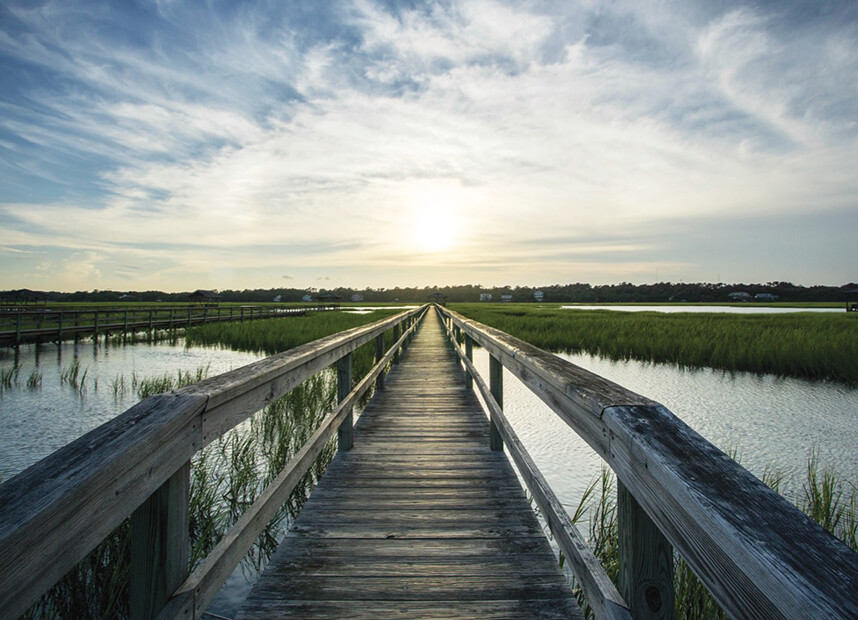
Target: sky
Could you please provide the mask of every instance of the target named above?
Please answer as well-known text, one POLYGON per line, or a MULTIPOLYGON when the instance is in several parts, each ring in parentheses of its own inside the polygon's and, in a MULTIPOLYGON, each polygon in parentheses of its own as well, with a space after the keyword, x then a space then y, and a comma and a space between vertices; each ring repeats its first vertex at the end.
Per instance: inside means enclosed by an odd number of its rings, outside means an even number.
POLYGON ((0 289, 77 290, 159 290, 429 286, 463 284, 534 286, 574 282, 770 282, 838 285, 858 280, 858 2, 850 1, 536 0, 237 2, 29 0, 0 3, 0 289))

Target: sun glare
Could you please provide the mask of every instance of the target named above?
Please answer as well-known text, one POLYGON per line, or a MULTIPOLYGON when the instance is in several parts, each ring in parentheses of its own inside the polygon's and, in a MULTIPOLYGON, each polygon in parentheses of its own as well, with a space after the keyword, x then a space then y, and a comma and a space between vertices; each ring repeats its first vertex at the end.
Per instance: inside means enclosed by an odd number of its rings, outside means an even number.
POLYGON ((411 213, 411 236, 412 249, 424 252, 439 252, 448 250, 456 246, 460 232, 460 218, 456 214, 461 205, 460 189, 444 184, 425 183, 416 188, 410 201, 411 213))

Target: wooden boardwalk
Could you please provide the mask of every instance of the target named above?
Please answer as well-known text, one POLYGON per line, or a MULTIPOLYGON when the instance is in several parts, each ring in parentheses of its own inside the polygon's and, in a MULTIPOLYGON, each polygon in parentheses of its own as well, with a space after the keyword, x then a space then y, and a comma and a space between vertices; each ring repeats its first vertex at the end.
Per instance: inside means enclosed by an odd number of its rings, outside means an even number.
POLYGON ((353 450, 338 453, 250 595, 238 617, 245 620, 264 618, 580 618, 581 614, 555 558, 512 469, 503 453, 490 451, 488 422, 472 391, 465 389, 464 375, 442 333, 440 321, 433 312, 428 315, 402 360, 386 378, 386 390, 377 394, 357 421, 353 450))

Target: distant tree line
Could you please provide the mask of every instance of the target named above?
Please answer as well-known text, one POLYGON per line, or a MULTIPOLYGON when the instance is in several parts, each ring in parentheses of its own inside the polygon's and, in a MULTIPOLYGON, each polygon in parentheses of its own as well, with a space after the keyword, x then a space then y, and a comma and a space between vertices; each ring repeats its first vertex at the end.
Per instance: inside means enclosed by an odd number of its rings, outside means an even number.
MULTIPOLYGON (((652 284, 635 284, 623 282, 618 284, 598 285, 579 283, 532 287, 524 286, 484 287, 480 285, 463 285, 439 287, 375 288, 356 289, 350 288, 318 289, 273 288, 269 289, 220 290, 220 301, 231 302, 301 302, 308 294, 315 300, 320 294, 334 293, 344 301, 350 301, 353 295, 361 296, 363 302, 424 302, 430 294, 439 293, 447 296, 449 302, 476 302, 484 295, 491 295, 494 302, 501 301, 501 296, 510 296, 513 302, 531 302, 535 300, 534 292, 541 290, 544 302, 573 302, 596 303, 627 302, 728 302, 730 293, 744 292, 754 295, 762 293, 776 295, 778 300, 792 302, 809 301, 843 301, 846 297, 846 291, 858 288, 858 284, 850 283, 840 286, 804 286, 786 282, 769 282, 764 284, 682 283, 661 282, 652 284)), ((183 303, 189 300, 190 292, 170 293, 159 291, 126 291, 95 290, 70 293, 56 292, 46 293, 50 301, 77 302, 164 302, 183 303)), ((9 291, 0 291, 1 298, 9 291)))

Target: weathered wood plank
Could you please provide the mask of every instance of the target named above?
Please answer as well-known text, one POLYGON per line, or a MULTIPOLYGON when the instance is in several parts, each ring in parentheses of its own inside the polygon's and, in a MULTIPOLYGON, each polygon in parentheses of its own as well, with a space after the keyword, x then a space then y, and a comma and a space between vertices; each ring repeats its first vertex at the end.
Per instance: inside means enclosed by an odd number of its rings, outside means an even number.
POLYGON ((464 373, 456 367, 453 351, 444 344, 437 317, 423 327, 386 380, 386 390, 378 393, 356 422, 353 449, 336 456, 247 601, 238 618, 279 617, 478 617, 577 618, 581 616, 555 558, 504 454, 488 449, 489 422, 472 393, 464 389, 464 373))
POLYGON ((723 609, 733 617, 793 618, 858 617, 858 555, 829 535, 789 503, 699 435, 662 406, 509 335, 445 310, 442 311, 535 393, 604 458, 650 518, 698 575, 723 609))

